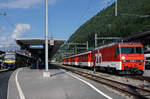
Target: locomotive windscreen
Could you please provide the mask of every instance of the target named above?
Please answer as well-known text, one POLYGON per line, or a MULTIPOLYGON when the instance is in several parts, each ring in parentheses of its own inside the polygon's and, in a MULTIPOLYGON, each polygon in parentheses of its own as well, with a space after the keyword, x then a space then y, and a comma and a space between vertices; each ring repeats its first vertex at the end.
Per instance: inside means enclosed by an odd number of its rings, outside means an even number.
POLYGON ((15 53, 6 53, 4 57, 4 59, 15 59, 15 53))
POLYGON ((141 47, 121 47, 121 54, 143 54, 143 48, 141 47))

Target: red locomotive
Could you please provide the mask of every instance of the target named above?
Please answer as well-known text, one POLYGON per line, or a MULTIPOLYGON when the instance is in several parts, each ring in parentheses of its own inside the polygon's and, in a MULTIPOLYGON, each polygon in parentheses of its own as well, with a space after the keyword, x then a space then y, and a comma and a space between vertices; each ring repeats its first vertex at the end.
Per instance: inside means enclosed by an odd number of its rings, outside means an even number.
POLYGON ((116 72, 120 74, 135 74, 142 75, 143 73, 145 62, 143 47, 143 45, 139 43, 110 43, 112 44, 105 45, 94 49, 94 50, 78 54, 73 56, 67 57, 63 59, 63 64, 67 65, 82 66, 94 67, 97 69, 105 70, 111 73, 116 73, 116 72))

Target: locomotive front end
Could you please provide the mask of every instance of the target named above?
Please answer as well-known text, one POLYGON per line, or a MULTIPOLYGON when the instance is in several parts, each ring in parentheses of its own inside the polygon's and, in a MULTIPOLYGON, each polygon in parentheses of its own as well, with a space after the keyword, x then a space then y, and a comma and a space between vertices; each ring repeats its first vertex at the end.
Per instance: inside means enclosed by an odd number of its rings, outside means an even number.
POLYGON ((141 45, 121 45, 120 50, 120 58, 122 65, 121 69, 122 71, 127 73, 128 74, 133 74, 142 75, 143 73, 145 62, 145 60, 143 50, 143 46, 141 45))
POLYGON ((16 62, 15 53, 11 52, 7 52, 7 54, 6 52, 3 60, 2 67, 2 68, 9 69, 15 69, 16 67, 16 62))

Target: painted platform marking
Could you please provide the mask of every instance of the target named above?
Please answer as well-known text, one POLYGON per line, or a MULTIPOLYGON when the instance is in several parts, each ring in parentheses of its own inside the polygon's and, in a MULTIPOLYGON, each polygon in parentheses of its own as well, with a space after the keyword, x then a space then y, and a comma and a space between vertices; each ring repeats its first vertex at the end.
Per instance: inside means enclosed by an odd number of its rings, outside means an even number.
POLYGON ((17 70, 17 72, 15 76, 15 79, 17 87, 20 97, 20 99, 25 99, 25 97, 23 93, 19 83, 18 80, 18 74, 20 70, 21 69, 17 70))
POLYGON ((76 76, 71 74, 72 73, 66 72, 67 71, 60 69, 63 71, 73 77, 83 82, 89 86, 97 92, 102 95, 108 99, 114 99, 112 98, 98 89, 93 85, 86 81, 76 76))

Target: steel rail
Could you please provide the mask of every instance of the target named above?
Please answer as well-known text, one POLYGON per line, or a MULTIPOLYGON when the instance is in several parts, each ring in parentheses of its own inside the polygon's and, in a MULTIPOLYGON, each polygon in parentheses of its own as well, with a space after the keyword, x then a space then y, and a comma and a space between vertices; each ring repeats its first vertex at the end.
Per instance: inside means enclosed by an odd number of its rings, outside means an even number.
POLYGON ((124 76, 124 77, 136 80, 145 81, 149 82, 150 84, 150 77, 142 76, 124 76))

